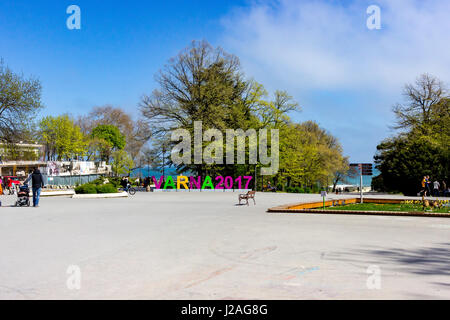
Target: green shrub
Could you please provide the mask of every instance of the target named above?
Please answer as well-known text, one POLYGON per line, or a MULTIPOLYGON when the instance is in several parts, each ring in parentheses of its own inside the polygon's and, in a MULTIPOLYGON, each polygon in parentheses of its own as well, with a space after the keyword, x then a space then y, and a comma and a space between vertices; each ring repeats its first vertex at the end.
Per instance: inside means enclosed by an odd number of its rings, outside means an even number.
POLYGON ((283 189, 283 185, 281 183, 277 184, 277 188, 276 186, 277 190, 278 191, 282 191, 283 189))
POLYGON ((100 177, 88 183, 95 185, 99 185, 103 184, 104 178, 102 177, 100 177))
POLYGON ((97 193, 101 194, 110 193, 116 193, 118 192, 117 187, 110 183, 106 184, 105 184, 97 186, 97 193))
POLYGON ((98 186, 104 185, 106 180, 108 181, 108 184, 112 184, 113 186, 117 188, 121 187, 121 178, 119 177, 106 177, 100 176, 100 177, 90 182, 90 184, 92 184, 98 186))
POLYGON ((95 194, 116 193, 118 192, 117 187, 110 183, 105 184, 101 183, 99 179, 97 179, 93 181, 76 187, 75 190, 76 194, 95 194))
POLYGON ((86 183, 88 184, 84 184, 77 187, 75 189, 76 194, 95 194, 97 193, 97 189, 95 185, 90 183, 86 183))
POLYGON ((121 178, 117 177, 112 177, 108 178, 110 184, 111 184, 117 188, 121 187, 121 178))
POLYGON ((302 189, 299 187, 295 187, 294 190, 295 193, 302 193, 302 189))

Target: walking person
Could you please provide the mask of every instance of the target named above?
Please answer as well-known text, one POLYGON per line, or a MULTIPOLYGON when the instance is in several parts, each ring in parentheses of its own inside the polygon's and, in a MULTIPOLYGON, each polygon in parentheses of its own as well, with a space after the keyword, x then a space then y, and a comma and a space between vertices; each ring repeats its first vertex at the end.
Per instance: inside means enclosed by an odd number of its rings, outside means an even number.
POLYGON ((427 190, 426 186, 427 182, 427 178, 428 177, 424 176, 421 182, 421 186, 422 188, 420 192, 421 195, 423 196, 427 196, 427 190))
POLYGON ((436 196, 440 196, 439 195, 440 184, 437 179, 433 182, 433 196, 438 197, 436 196))
POLYGON ((148 192, 150 191, 150 178, 148 177, 147 176, 144 180, 144 185, 143 185, 147 193, 148 192))
POLYGON ((44 180, 42 175, 39 169, 35 168, 33 172, 24 182, 24 184, 27 184, 31 179, 32 183, 33 203, 33 207, 39 207, 39 201, 42 187, 44 187, 44 180))
POLYGON ((450 196, 450 186, 445 190, 443 195, 445 196, 443 197, 447 197, 450 196))
POLYGON ((429 195, 432 196, 431 183, 430 178, 431 177, 427 175, 426 178, 426 188, 429 195))

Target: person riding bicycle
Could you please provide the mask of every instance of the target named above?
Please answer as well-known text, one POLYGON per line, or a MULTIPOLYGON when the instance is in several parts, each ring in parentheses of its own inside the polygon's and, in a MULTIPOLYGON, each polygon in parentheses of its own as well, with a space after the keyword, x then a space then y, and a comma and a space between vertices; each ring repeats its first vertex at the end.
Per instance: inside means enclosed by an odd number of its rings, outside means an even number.
POLYGON ((123 177, 121 181, 121 184, 124 190, 124 191, 128 191, 130 185, 129 184, 128 179, 127 177, 123 177))

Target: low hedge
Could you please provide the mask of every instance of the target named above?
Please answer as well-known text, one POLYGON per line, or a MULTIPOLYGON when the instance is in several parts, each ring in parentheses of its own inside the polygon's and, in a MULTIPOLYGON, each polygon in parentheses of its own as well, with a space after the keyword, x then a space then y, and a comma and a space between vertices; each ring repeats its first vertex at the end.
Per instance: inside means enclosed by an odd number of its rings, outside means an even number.
POLYGON ((97 187, 97 193, 103 194, 108 193, 117 193, 118 191, 117 187, 110 183, 102 185, 98 186, 97 187))
POLYGON ((97 193, 101 194, 110 193, 117 193, 118 191, 117 187, 110 183, 104 184, 86 183, 75 188, 75 189, 76 194, 97 194, 97 193))
POLYGON ((315 193, 315 191, 308 187, 303 188, 296 186, 297 187, 291 186, 290 186, 286 188, 286 192, 291 193, 315 193))
POLYGON ((85 184, 84 184, 77 187, 75 189, 76 194, 96 194, 97 192, 97 190, 96 185, 89 183, 85 184))

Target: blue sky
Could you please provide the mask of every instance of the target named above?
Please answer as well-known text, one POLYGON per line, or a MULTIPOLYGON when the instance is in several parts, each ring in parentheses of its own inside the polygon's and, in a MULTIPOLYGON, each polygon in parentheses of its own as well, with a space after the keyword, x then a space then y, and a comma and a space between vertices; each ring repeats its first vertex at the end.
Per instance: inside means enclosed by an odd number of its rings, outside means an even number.
POLYGON ((58 114, 68 112, 75 115, 86 113, 94 106, 109 104, 122 107, 138 117, 137 105, 142 94, 148 94, 155 88, 154 75, 168 60, 195 39, 205 39, 240 57, 246 75, 265 85, 268 90, 285 89, 301 104, 303 112, 291 115, 297 121, 313 119, 339 138, 352 162, 371 161, 377 144, 384 138, 392 134, 388 127, 393 121, 391 105, 402 101, 401 87, 426 71, 448 83, 450 79, 449 0, 415 1, 411 0, 381 1, 284 0, 276 1, 149 1, 102 1, 98 0, 46 1, 2 0, 0 4, 0 55, 14 71, 39 77, 43 85, 44 114, 58 114), (376 3, 381 9, 382 30, 368 30, 366 26, 366 7, 376 3), (68 30, 66 26, 66 7, 76 3, 81 9, 81 30, 68 30))

